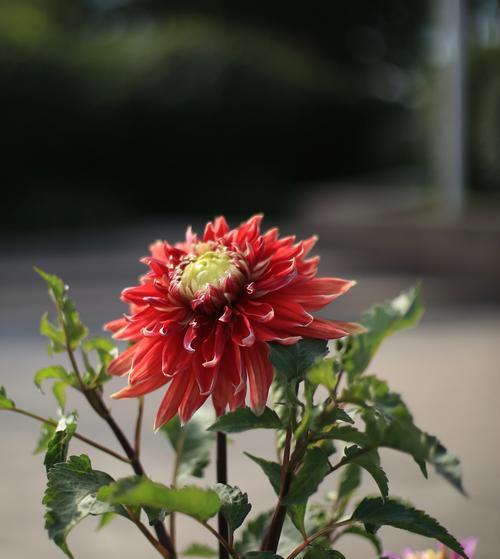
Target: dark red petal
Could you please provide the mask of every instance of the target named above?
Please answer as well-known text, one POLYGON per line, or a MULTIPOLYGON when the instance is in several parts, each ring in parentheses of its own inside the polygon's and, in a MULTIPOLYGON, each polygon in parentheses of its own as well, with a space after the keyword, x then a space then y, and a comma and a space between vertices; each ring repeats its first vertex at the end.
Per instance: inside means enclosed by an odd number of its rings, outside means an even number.
POLYGON ((180 404, 185 394, 185 391, 189 381, 190 375, 185 372, 173 377, 165 394, 161 402, 155 418, 154 429, 157 430, 172 418, 177 413, 180 404))
POLYGON ((185 391, 185 394, 179 407, 179 414, 182 424, 187 423, 192 416, 204 403, 208 396, 200 394, 199 388, 195 378, 191 375, 190 381, 185 391))
POLYGON ((205 340, 202 345, 202 351, 204 359, 203 366, 206 367, 213 367, 217 365, 222 358, 227 337, 227 328, 225 324, 220 322, 217 322, 210 335, 205 340))
POLYGON ((249 299, 237 305, 238 310, 243 314, 253 321, 262 322, 268 322, 272 320, 275 316, 275 312, 272 306, 265 302, 261 302, 249 299))
POLYGON ((241 314, 237 314, 234 321, 232 325, 232 330, 231 337, 234 342, 238 345, 247 347, 252 345, 255 341, 255 335, 249 320, 245 315, 241 314))
POLYGON ((270 386, 271 386, 273 375, 273 370, 268 355, 269 351, 266 343, 258 342, 251 347, 242 349, 242 358, 247 372, 251 407, 257 414, 262 413, 265 407, 270 386))
POLYGON ((322 339, 337 339, 352 334, 356 334, 365 331, 364 327, 358 324, 346 322, 330 321, 320 318, 316 318, 307 326, 293 329, 294 333, 306 337, 322 339))
POLYGON ((278 266, 273 267, 268 270, 264 279, 260 279, 254 282, 254 288, 257 295, 262 295, 272 291, 278 290, 283 288, 290 283, 297 277, 298 273, 297 267, 295 259, 291 259, 293 260, 282 263, 278 266))
POLYGON ((137 397, 150 393, 167 383, 168 379, 160 374, 153 376, 147 377, 143 382, 132 385, 128 385, 117 392, 111 395, 112 398, 117 399, 137 397))

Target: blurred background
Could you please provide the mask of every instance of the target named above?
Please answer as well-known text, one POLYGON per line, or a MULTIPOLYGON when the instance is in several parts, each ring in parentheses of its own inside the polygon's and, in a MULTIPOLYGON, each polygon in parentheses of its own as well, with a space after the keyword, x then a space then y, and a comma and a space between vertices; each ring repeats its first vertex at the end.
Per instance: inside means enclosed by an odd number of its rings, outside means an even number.
MULTIPOLYGON (((50 362, 36 328, 40 316, 49 305, 44 288, 31 271, 34 263, 66 279, 83 316, 94 333, 123 310, 117 295, 124 286, 133 284, 143 268, 137 262, 154 239, 180 240, 187 222, 202 229, 205 219, 224 212, 233 224, 257 211, 266 213, 266 223, 303 236, 318 233, 323 274, 357 278, 358 287, 327 310, 327 316, 352 320, 371 302, 392 296, 421 278, 428 310, 420 329, 397 335, 378 355, 372 369, 403 393, 421 426, 435 433, 462 457, 469 500, 462 499, 435 477, 425 482, 407 461, 391 452, 385 456, 394 494, 410 498, 461 537, 480 536, 478 559, 497 559, 500 542, 500 447, 498 442, 500 371, 500 13, 497 0, 370 0, 256 3, 203 0, 0 0, 1 207, 0 232, 0 381, 18 404, 47 416, 54 413, 50 397, 41 398, 32 384, 33 372, 50 362)), ((0 550, 8 559, 62 557, 43 532, 41 496, 46 479, 39 456, 29 456, 38 427, 19 417, 0 416, 0 434, 10 454, 0 461, 0 550)), ((119 520, 94 538, 92 521, 76 529, 71 539, 76 557, 155 555, 119 520)), ((239 437, 233 446, 231 480, 248 490, 256 511, 272 503, 267 483, 241 453, 242 448, 272 457, 272 443, 259 434, 239 437)), ((172 458, 165 442, 148 433, 143 450, 153 476, 167 480, 172 458)), ((423 539, 388 530, 384 533, 390 550, 427 545, 423 539)), ((112 440, 95 418, 82 416, 82 432, 112 440)), ((343 550, 361 558, 373 556, 364 545, 348 541, 343 550)), ((93 465, 117 475, 127 474, 97 454, 93 465)), ((126 424, 135 410, 122 403, 113 406, 126 424)), ((179 537, 185 542, 198 528, 186 523, 179 537)), ((150 398, 149 419, 157 398, 150 398)))

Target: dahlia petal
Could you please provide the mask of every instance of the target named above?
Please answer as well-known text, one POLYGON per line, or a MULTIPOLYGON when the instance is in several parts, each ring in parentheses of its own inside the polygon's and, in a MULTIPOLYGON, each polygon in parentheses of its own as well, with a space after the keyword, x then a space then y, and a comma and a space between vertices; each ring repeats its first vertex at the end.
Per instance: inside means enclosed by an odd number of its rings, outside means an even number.
POLYGON ((274 308, 268 303, 250 300, 246 300, 243 304, 236 306, 240 311, 252 320, 259 322, 269 322, 274 318, 275 314, 274 308))
POLYGON ((117 319, 111 321, 104 324, 103 329, 114 333, 117 332, 123 328, 128 324, 126 319, 124 317, 117 319))
POLYGON ((293 329, 294 333, 306 337, 322 339, 337 339, 352 334, 357 334, 366 331, 365 328, 358 324, 346 322, 334 321, 330 321, 320 318, 315 318, 309 325, 293 329))
POLYGON ((279 329, 289 330, 296 326, 306 326, 313 321, 313 316, 306 311, 301 304, 290 301, 283 303, 281 299, 269 300, 274 309, 275 318, 268 324, 271 328, 275 327, 279 329))
POLYGON ((246 316, 242 314, 238 314, 235 319, 232 330, 231 337, 234 342, 240 346, 250 347, 255 341, 255 335, 249 320, 246 316))
POLYGON ((151 376, 147 378, 142 382, 127 386, 115 393, 111 395, 111 398, 118 399, 136 397, 142 396, 151 392, 159 388, 169 381, 162 375, 157 375, 155 376, 151 376))
POLYGON ((273 370, 268 356, 269 350, 267 344, 259 342, 250 348, 246 348, 242 350, 242 356, 248 377, 248 381, 251 407, 255 413, 259 414, 263 412, 266 404, 269 390, 273 376, 273 370))
POLYGON ((151 343, 147 351, 141 352, 137 352, 133 360, 131 370, 129 374, 129 384, 135 384, 140 382, 149 376, 159 374, 161 371, 161 350, 162 340, 155 340, 155 343, 151 343))
POLYGON ((163 345, 161 361, 161 370, 164 376, 171 377, 188 368, 192 354, 182 350, 183 334, 183 330, 178 330, 176 333, 166 338, 163 345))
POLYGON ((207 399, 208 395, 201 395, 195 378, 191 376, 189 384, 186 388, 182 401, 179 407, 179 414, 182 425, 183 424, 187 423, 191 418, 195 411, 199 409, 207 399))
POLYGON ((313 249, 316 244, 318 240, 318 239, 317 235, 314 235, 309 238, 305 240, 301 243, 303 247, 303 256, 305 256, 313 249))
POLYGON ((161 402, 155 418, 154 429, 157 430, 171 419, 177 412, 185 392, 189 379, 189 374, 183 373, 173 377, 161 402))
POLYGON ((260 225, 263 219, 263 214, 258 214, 253 216, 248 220, 244 222, 235 230, 233 230, 233 241, 236 245, 242 249, 245 249, 247 241, 251 242, 259 235, 260 229, 260 225))
POLYGON ((281 289, 292 282, 297 276, 298 272, 295 259, 293 259, 289 262, 286 262, 284 267, 283 265, 280 270, 272 266, 268 272, 270 276, 265 279, 259 280, 254 282, 254 287, 255 291, 262 295, 263 294, 281 289))
POLYGON ((200 363, 195 363, 192 368, 196 376, 196 380, 198 384, 199 390, 202 395, 206 395, 210 394, 213 390, 217 377, 219 369, 217 365, 213 367, 205 367, 200 363))
POLYGON ((137 345, 133 345, 120 354, 112 360, 108 366, 107 370, 109 374, 117 376, 122 376, 129 373, 132 367, 134 356, 137 351, 137 345))
POLYGON ((232 397, 230 398, 229 403, 229 407, 230 411, 234 411, 235 409, 240 408, 245 406, 246 396, 246 384, 245 382, 244 388, 238 392, 234 393, 232 397))
POLYGON ((189 352, 193 353, 196 350, 192 346, 193 341, 195 340, 198 334, 199 324, 195 321, 191 321, 186 331, 183 341, 183 347, 189 352))
POLYGON ((153 284, 147 283, 134 287, 124 288, 126 289, 122 290, 121 297, 122 301, 142 305, 144 304, 144 298, 150 296, 157 296, 158 292, 153 284))
POLYGON ((227 336, 226 326, 222 323, 218 322, 211 334, 204 342, 202 346, 202 351, 204 359, 203 366, 206 367, 213 367, 219 363, 223 355, 227 336))

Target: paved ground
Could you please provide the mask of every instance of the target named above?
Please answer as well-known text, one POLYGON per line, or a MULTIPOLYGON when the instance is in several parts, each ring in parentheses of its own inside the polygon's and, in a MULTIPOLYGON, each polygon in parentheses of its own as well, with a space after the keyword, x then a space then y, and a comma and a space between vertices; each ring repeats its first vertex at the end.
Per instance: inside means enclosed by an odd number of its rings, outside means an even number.
MULTIPOLYGON (((429 481, 424 480, 411 460, 392 452, 383 455, 393 493, 409 499, 442 521, 453 533, 463 537, 475 535, 480 538, 479 559, 497 559, 500 535, 500 447, 497 434, 500 418, 498 395, 500 391, 500 309, 482 304, 465 307, 439 305, 439 290, 443 289, 442 283, 424 282, 434 303, 428 311, 419 329, 396 335, 382 350, 370 367, 404 394, 421 426, 436 434, 462 457, 469 499, 464 499, 443 481, 432 474, 429 481)), ((100 324, 120 312, 117 294, 122 286, 132 281, 140 269, 135 263, 136 256, 144 253, 145 238, 154 238, 156 232, 140 230, 126 238, 120 235, 105 235, 99 249, 95 249, 95 239, 77 239, 74 244, 57 241, 39 242, 22 250, 3 251, 0 282, 0 384, 4 384, 19 405, 45 415, 53 411, 51 397, 39 395, 31 382, 35 370, 50 362, 44 343, 36 334, 38 318, 48 305, 43 288, 34 278, 30 266, 37 263, 67 279, 84 317, 96 333, 100 324)), ((0 464, 0 556, 10 559, 63 557, 48 540, 43 528, 43 509, 41 501, 45 480, 41 457, 30 455, 39 428, 28 419, 4 413, 0 417, 0 434, 3 449, 0 464)), ((119 557, 123 559, 156 556, 124 520, 117 519, 105 530, 94 536, 95 521, 84 521, 69 538, 77 558, 119 557)), ((237 437, 230 449, 231 461, 230 480, 248 491, 255 510, 263 510, 273 504, 272 492, 255 465, 242 455, 243 449, 267 457, 273 457, 272 440, 264 431, 237 437)), ((357 291, 336 308, 341 318, 354 318, 367 301, 393 294, 412 281, 404 275, 372 274, 360 276, 357 291)), ((149 430, 158 396, 149 398, 144 443, 144 459, 152 478, 169 481, 173 457, 166 442, 149 430)), ((80 430, 113 446, 112 436, 91 414, 82 414, 80 430)), ((388 529, 383 532, 388 548, 397 550, 407 545, 425 545, 425 540, 388 529)), ((128 474, 127 468, 98 452, 90 451, 94 466, 118 476, 128 474)), ((339 252, 329 253, 323 270, 350 277, 352 273, 339 252)), ((179 540, 211 541, 197 526, 188 522, 180 524, 179 540)), ((116 415, 130 428, 134 414, 133 404, 119 402, 113 405, 116 415)), ((356 558, 373 557, 368 547, 347 540, 343 549, 356 558)), ((88 452, 87 448, 76 441, 71 452, 88 452)), ((367 490, 374 491, 373 485, 367 481, 367 490)), ((325 492, 332 486, 330 481, 324 485, 325 492)))

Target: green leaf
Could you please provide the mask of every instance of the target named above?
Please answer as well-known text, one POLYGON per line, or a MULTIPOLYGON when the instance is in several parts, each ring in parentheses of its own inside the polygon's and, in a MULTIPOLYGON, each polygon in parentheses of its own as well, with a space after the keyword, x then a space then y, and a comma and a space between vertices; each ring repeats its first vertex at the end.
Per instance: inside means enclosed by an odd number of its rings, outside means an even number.
POLYGON ((65 331, 72 349, 74 349, 78 347, 83 339, 88 335, 88 328, 81 322, 80 317, 74 306, 73 302, 69 299, 64 299, 62 305, 62 310, 65 326, 65 331))
POLYGON ((60 408, 64 411, 66 400, 66 389, 68 385, 65 381, 60 381, 54 383, 52 388, 53 394, 60 408))
POLYGON ((2 386, 0 386, 0 409, 15 409, 15 405, 14 401, 8 398, 6 392, 5 388, 2 386))
POLYGON ((43 502, 47 507, 45 526, 51 539, 64 551, 68 557, 73 558, 66 542, 67 537, 72 528, 88 515, 100 515, 112 512, 120 514, 128 518, 128 516, 123 508, 99 501, 96 497, 98 489, 114 481, 109 475, 103 472, 92 470, 91 463, 87 455, 71 456, 68 462, 55 464, 48 473, 48 484, 44 495, 43 502))
POLYGON ((40 329, 41 334, 49 338, 50 342, 49 351, 57 353, 65 350, 67 342, 72 349, 76 349, 84 338, 88 335, 88 331, 85 325, 81 321, 72 301, 67 296, 68 288, 61 279, 54 275, 49 274, 40 269, 35 267, 36 272, 46 281, 49 288, 49 292, 56 306, 60 323, 57 327, 48 320, 47 314, 43 315, 41 320, 40 329))
POLYGON ((116 347, 109 339, 100 337, 94 337, 88 339, 83 342, 83 348, 85 352, 95 351, 99 359, 100 364, 103 366, 107 366, 110 362, 118 353, 118 351, 116 347))
POLYGON ((308 371, 306 376, 308 381, 316 386, 321 385, 325 387, 330 393, 335 388, 338 370, 338 364, 332 359, 325 359, 315 363, 308 371))
POLYGON ((38 389, 43 393, 42 385, 45 380, 55 380, 52 387, 52 391, 61 409, 64 409, 66 400, 66 390, 68 386, 72 386, 79 388, 75 375, 66 371, 64 367, 58 365, 41 368, 34 376, 34 382, 38 389))
POLYGON ((382 544, 380 540, 377 536, 378 535, 368 532, 360 526, 356 525, 348 527, 342 531, 342 535, 354 535, 365 539, 371 543, 375 549, 378 555, 380 555, 383 553, 383 549, 382 544))
POLYGON ((47 312, 42 315, 40 326, 40 333, 49 339, 49 353, 60 353, 66 351, 65 338, 64 333, 61 328, 58 327, 49 321, 47 312))
POLYGON ((52 437, 48 442, 47 447, 47 451, 45 456, 44 463, 47 473, 57 463, 65 462, 67 455, 70 441, 73 435, 76 431, 77 424, 76 421, 76 414, 73 413, 66 416, 61 417, 52 437))
POLYGON ((250 551, 246 553, 243 555, 244 559, 282 559, 282 557, 281 556, 276 554, 271 551, 250 551))
POLYGON ((361 446, 367 446, 370 441, 366 434, 351 426, 338 426, 340 427, 335 427, 329 431, 319 433, 316 437, 319 440, 324 439, 341 440, 347 442, 354 443, 361 446))
POLYGON ((367 452, 362 448, 354 446, 344 448, 345 458, 351 463, 353 463, 365 469, 373 478, 379 488, 383 499, 387 498, 389 493, 387 476, 384 471, 380 466, 380 459, 378 453, 374 450, 367 452))
POLYGON ((226 520, 229 527, 232 532, 239 528, 252 508, 252 506, 248 501, 248 497, 247 493, 243 493, 238 487, 219 483, 214 486, 214 489, 222 504, 220 511, 226 520))
POLYGON ((38 442, 36 447, 33 452, 33 454, 38 454, 47 450, 49 442, 53 438, 55 431, 56 427, 54 425, 46 423, 42 423, 41 430, 38 442))
POLYGON ((356 521, 363 523, 369 532, 375 532, 380 526, 390 526, 428 537, 439 541, 452 550, 467 559, 463 549, 459 542, 443 527, 434 519, 422 511, 414 508, 410 505, 394 499, 388 499, 384 501, 380 498, 365 498, 356 508, 351 518, 356 521))
POLYGON ((42 384, 44 380, 51 379, 62 381, 69 383, 71 382, 71 377, 67 372, 64 367, 57 365, 43 368, 38 371, 37 372, 34 377, 34 382, 38 389, 43 392, 42 388, 42 384))
POLYGON ((435 467, 437 473, 441 475, 463 494, 466 494, 462 484, 460 462, 456 456, 448 451, 437 438, 427 434, 414 425, 412 416, 406 405, 399 394, 390 391, 387 383, 373 376, 363 376, 357 378, 342 395, 342 399, 350 400, 354 403, 358 402, 362 410, 362 417, 366 424, 366 435, 370 441, 360 442, 353 441, 361 446, 384 447, 391 448, 411 455, 419 465, 426 476, 425 462, 429 463, 435 467))
POLYGON ((281 481, 281 467, 278 463, 270 461, 264 459, 250 454, 250 453, 245 452, 243 453, 252 460, 259 465, 268 478, 276 493, 278 495, 280 491, 281 481))
POLYGON ((303 537, 306 537, 305 518, 307 507, 307 502, 303 502, 305 503, 291 505, 287 507, 287 513, 290 519, 299 532, 301 533, 303 537))
POLYGON ((325 340, 309 339, 303 339, 295 344, 289 346, 276 343, 270 343, 270 358, 271 362, 278 372, 286 377, 287 381, 296 381, 303 380, 306 372, 315 362, 326 355, 327 351, 327 344, 325 340))
POLYGON ((415 325, 423 314, 423 308, 420 297, 420 289, 418 285, 403 292, 394 299, 377 305, 365 312, 360 322, 367 328, 367 332, 352 337, 349 348, 344 356, 343 365, 351 381, 366 369, 383 340, 390 335, 398 331, 415 325))
POLYGON ((247 522, 239 540, 235 542, 235 549, 240 554, 244 554, 259 548, 264 534, 265 534, 272 512, 268 511, 260 514, 254 519, 247 522))
POLYGON ((62 279, 54 275, 48 273, 35 266, 34 268, 37 273, 44 279, 47 284, 49 288, 49 292, 52 297, 56 303, 60 301, 64 298, 67 287, 64 283, 62 279))
POLYGON ((188 476, 203 477, 204 471, 210 460, 210 454, 211 448, 214 442, 214 434, 207 432, 205 426, 209 423, 212 415, 208 416, 204 409, 199 411, 189 422, 182 426, 177 415, 160 429, 165 433, 172 447, 176 453, 177 467, 176 483, 183 480, 188 476))
POLYGON ((169 511, 182 513, 202 521, 206 521, 217 513, 221 507, 221 503, 215 491, 194 486, 186 486, 178 489, 169 487, 140 476, 131 476, 117 481, 99 491, 98 498, 106 502, 130 506, 147 506, 159 509, 165 508, 169 511))
POLYGON ((210 557, 214 557, 218 556, 218 551, 204 544, 198 543, 191 543, 188 547, 181 551, 181 555, 191 557, 203 557, 201 558, 210 557))
POLYGON ((292 480, 288 493, 285 499, 285 504, 289 505, 294 504, 300 504, 306 502, 309 497, 316 492, 319 485, 330 471, 330 466, 327 455, 323 451, 318 448, 307 449, 302 468, 292 480))
POLYGON ((310 546, 304 556, 304 559, 345 559, 345 556, 338 551, 329 549, 325 549, 318 546, 314 545, 310 546))
POLYGON ((362 479, 361 472, 361 468, 356 464, 352 463, 348 464, 340 470, 340 476, 337 491, 337 510, 340 516, 344 513, 348 503, 357 489, 361 484, 362 479))
POLYGON ((261 415, 255 415, 249 407, 239 408, 220 417, 207 429, 213 432, 220 431, 226 433, 236 433, 254 429, 279 429, 283 427, 280 419, 274 411, 266 407, 261 415))

